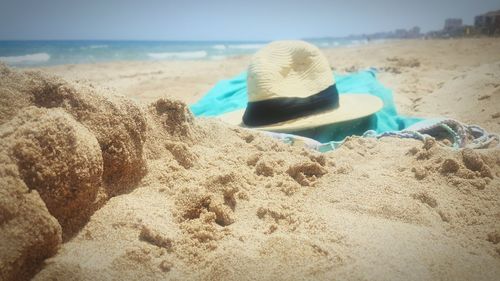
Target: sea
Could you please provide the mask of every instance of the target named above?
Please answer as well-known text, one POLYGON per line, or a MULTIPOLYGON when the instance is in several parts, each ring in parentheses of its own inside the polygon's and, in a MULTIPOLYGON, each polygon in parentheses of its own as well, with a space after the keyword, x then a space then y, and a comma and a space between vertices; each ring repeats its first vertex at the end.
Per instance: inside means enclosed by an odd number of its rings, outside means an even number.
MULTIPOLYGON (((92 40, 78 40, 62 41, 58 40, 36 41, 24 40, 22 41, 0 41, 0 61, 8 65, 18 67, 30 67, 49 66, 65 64, 87 64, 116 61, 150 61, 173 60, 219 60, 231 57, 250 54, 254 53, 269 42, 263 41, 254 41, 250 42, 238 41, 124 41, 92 40)), ((356 45, 367 43, 363 40, 337 39, 312 39, 306 40, 320 48, 329 48, 341 46, 356 45)))

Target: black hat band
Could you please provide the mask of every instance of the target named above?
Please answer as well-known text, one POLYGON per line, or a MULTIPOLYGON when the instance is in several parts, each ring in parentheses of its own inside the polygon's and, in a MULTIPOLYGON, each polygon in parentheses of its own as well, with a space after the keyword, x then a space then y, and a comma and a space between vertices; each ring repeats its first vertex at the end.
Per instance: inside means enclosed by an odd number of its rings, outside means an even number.
POLYGON ((243 123, 248 126, 252 127, 269 125, 294 119, 305 116, 311 115, 331 109, 337 108, 339 105, 339 94, 335 83, 333 85, 314 95, 305 98, 293 97, 281 97, 272 99, 253 102, 248 102, 247 107, 243 116, 243 123))

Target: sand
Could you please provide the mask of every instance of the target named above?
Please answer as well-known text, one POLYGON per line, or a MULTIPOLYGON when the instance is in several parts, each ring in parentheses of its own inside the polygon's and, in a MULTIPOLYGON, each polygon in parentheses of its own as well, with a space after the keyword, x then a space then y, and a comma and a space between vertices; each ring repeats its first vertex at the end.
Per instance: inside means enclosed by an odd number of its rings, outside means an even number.
MULTIPOLYGON (((217 81, 237 74, 245 68, 249 56, 219 61, 173 62, 125 62, 88 65, 69 65, 46 68, 39 72, 0 68, 0 194, 0 280, 312 280, 498 280, 500 271, 500 148, 455 150, 431 140, 424 142, 391 138, 375 139, 350 138, 338 150, 324 154, 284 144, 253 131, 229 126, 217 120, 194 118, 185 104, 195 101, 217 81)), ((493 132, 500 132, 500 39, 467 39, 463 40, 398 41, 325 51, 336 72, 343 73, 374 66, 380 69, 379 79, 394 91, 396 103, 402 113, 419 116, 449 116, 468 123, 476 123, 493 132)))

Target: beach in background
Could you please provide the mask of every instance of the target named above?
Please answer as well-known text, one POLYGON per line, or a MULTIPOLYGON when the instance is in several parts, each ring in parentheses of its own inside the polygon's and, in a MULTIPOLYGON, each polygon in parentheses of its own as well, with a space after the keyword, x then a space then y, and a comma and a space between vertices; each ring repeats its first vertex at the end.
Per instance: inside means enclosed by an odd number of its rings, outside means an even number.
MULTIPOLYGON (((409 280, 500 281, 500 0, 345 1, 341 0, 163 1, 104 0, 66 1, 15 0, 0 3, 0 281, 93 280, 154 281, 158 280, 241 281, 343 280, 354 281, 409 280), (245 78, 248 73, 271 92, 296 78, 319 80, 330 68, 340 95, 370 94, 381 97, 385 106, 374 116, 303 130, 326 141, 343 138, 337 131, 352 131, 369 124, 373 130, 322 144, 309 139, 228 124, 221 118, 195 116, 198 100, 207 108, 217 110, 219 105, 245 107, 245 78), (310 48, 277 48, 267 60, 282 64, 280 70, 266 64, 266 55, 253 57, 269 43, 288 39, 305 41, 319 48, 327 61, 310 48)), ((338 101, 350 117, 362 104, 347 105, 342 97, 338 101)))
MULTIPOLYGON (((343 74, 373 68, 378 69, 378 77, 384 85, 393 91, 395 101, 400 114, 422 117, 449 117, 468 123, 481 125, 490 130, 500 131, 500 119, 491 117, 500 113, 498 98, 498 62, 500 58, 500 40, 492 38, 466 39, 436 39, 390 40, 370 42, 365 41, 345 42, 345 46, 326 47, 321 44, 333 44, 332 42, 314 41, 328 58, 334 73, 343 74)), ((214 49, 218 44, 206 43, 207 52, 222 53, 228 58, 215 60, 203 58, 180 59, 172 57, 167 58, 95 63, 69 64, 34 68, 63 77, 69 80, 87 82, 97 86, 113 89, 119 94, 147 104, 161 97, 177 99, 188 104, 194 103, 212 88, 219 80, 231 78, 246 70, 252 55, 262 44, 220 44, 225 50, 214 49), (238 55, 227 55, 237 49, 238 55)), ((192 49, 175 49, 177 53, 203 52, 201 48, 190 44, 192 49)), ((143 50, 143 55, 154 50, 143 50)))
MULTIPOLYGON (((0 232, 0 280, 371 280, 497 280, 500 275, 500 150, 493 146, 487 149, 453 149, 447 141, 403 139, 388 137, 382 139, 350 137, 336 150, 323 154, 307 149, 286 144, 255 131, 232 126, 212 118, 194 118, 187 106, 200 98, 220 80, 230 78, 245 71, 253 53, 261 45, 220 43, 194 47, 128 48, 115 60, 110 55, 121 48, 112 44, 86 42, 85 48, 78 42, 76 51, 51 51, 49 47, 1 54, 1 58, 17 68, 0 67, 0 232)), ((481 126, 491 132, 500 132, 500 40, 496 38, 470 38, 466 39, 398 40, 321 47, 335 74, 347 74, 370 68, 377 68, 377 78, 392 92, 400 114, 423 117, 446 117, 481 126)))

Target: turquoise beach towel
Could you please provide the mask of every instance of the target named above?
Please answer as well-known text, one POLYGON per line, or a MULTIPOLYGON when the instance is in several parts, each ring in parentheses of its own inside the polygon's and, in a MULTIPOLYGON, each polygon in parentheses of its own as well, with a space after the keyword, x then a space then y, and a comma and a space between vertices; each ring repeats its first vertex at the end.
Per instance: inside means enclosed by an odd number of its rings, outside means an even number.
MULTIPOLYGON (((405 117, 398 114, 393 100, 392 91, 381 84, 376 78, 376 70, 372 68, 368 70, 346 75, 335 75, 338 90, 340 94, 369 93, 382 99, 384 103, 383 108, 368 120, 369 124, 363 127, 374 131, 378 134, 391 131, 400 131, 422 120, 421 118, 405 117)), ((223 80, 219 82, 204 96, 197 102, 189 107, 195 116, 204 117, 217 116, 229 112, 245 108, 247 104, 247 90, 246 83, 247 73, 244 72, 239 75, 228 80, 223 80)), ((364 132, 357 131, 354 129, 344 128, 335 132, 327 131, 314 132, 313 138, 320 142, 339 141, 343 140, 346 136, 357 135, 363 135, 364 132)))

